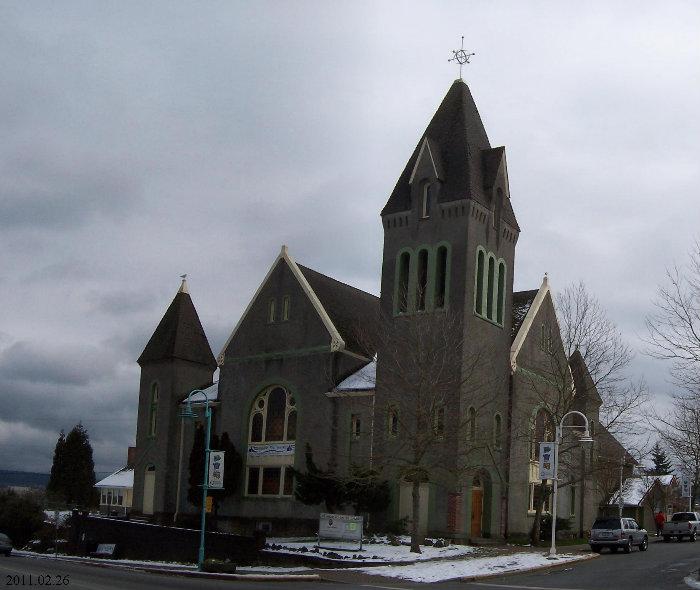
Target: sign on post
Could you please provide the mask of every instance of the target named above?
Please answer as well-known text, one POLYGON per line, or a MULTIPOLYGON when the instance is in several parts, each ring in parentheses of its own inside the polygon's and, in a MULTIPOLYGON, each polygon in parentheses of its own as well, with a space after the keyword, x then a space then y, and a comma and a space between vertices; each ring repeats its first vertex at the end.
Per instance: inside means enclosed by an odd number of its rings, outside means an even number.
POLYGON ((555 475, 555 442, 540 442, 539 465, 539 480, 554 479, 555 475))
POLYGON ((209 454, 208 483, 208 489, 223 489, 224 467, 224 451, 210 450, 209 454))
POLYGON ((351 541, 355 541, 359 542, 359 549, 362 550, 363 516, 322 513, 319 518, 318 546, 321 547, 321 539, 327 539, 351 541))
POLYGON ((206 513, 211 513, 213 510, 213 497, 211 496, 207 496, 206 499, 206 513))

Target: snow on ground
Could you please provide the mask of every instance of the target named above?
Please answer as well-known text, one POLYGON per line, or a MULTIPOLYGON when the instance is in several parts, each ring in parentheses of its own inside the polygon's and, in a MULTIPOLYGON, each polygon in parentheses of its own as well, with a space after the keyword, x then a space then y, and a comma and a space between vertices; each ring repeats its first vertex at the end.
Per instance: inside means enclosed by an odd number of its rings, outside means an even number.
POLYGON ((590 556, 565 554, 559 555, 554 559, 549 559, 546 554, 528 552, 478 558, 471 558, 456 560, 446 560, 402 566, 382 566, 366 568, 353 568, 366 574, 397 578, 418 582, 429 583, 464 577, 479 576, 515 571, 524 571, 542 566, 575 561, 588 558, 590 556))
POLYGON ((363 548, 360 552, 356 543, 329 540, 323 541, 320 549, 316 550, 316 538, 267 538, 267 551, 282 553, 304 555, 311 555, 332 561, 345 560, 355 560, 376 563, 388 563, 406 561, 410 562, 463 556, 474 553, 478 550, 474 547, 463 545, 449 545, 445 547, 421 546, 421 554, 411 553, 409 549, 409 538, 404 536, 398 538, 402 544, 398 546, 391 545, 386 537, 376 537, 367 543, 363 543, 363 548))

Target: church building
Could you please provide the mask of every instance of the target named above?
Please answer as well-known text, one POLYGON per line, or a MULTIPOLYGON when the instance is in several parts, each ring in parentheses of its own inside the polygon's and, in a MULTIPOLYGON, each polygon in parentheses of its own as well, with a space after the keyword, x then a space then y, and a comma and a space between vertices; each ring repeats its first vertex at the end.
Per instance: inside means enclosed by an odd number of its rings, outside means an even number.
MULTIPOLYGON (((384 233, 380 298, 299 264, 284 245, 216 358, 213 354, 184 280, 137 362, 141 366, 133 496, 134 511, 166 524, 200 509, 187 501, 188 463, 195 427, 180 417, 184 399, 195 389, 195 405, 202 407, 205 394, 213 411, 213 433, 227 434, 244 459, 240 485, 223 502, 217 516, 218 527, 238 532, 261 528, 274 534, 312 531, 324 506, 308 506, 294 498, 294 471, 306 470, 305 451, 310 446, 316 465, 345 475, 354 466, 373 466, 390 485, 393 500, 379 521, 389 523, 412 517, 412 481, 397 459, 406 458, 416 439, 431 441, 422 462, 445 468, 424 474, 420 482, 420 532, 463 540, 528 534, 539 498, 538 443, 552 438, 563 407, 584 413, 594 439, 592 450, 576 443, 583 429, 567 429, 568 450, 560 466, 569 485, 560 488, 558 514, 570 519, 573 531, 589 529, 604 498, 595 479, 594 463, 603 443, 618 455, 625 451, 599 422, 600 399, 580 353, 566 359, 547 275, 537 289, 513 292, 513 278, 520 227, 511 201, 505 147, 492 147, 468 85, 460 78, 453 83, 418 142, 380 214, 384 233), (449 348, 440 382, 425 425, 415 414, 417 392, 411 383, 400 387, 401 378, 420 376, 414 362, 401 374, 401 360, 426 351, 431 335, 413 342, 410 335, 421 330, 440 335, 449 348), (557 378, 553 365, 566 368, 557 378)), ((551 496, 543 509, 551 510, 551 496)))

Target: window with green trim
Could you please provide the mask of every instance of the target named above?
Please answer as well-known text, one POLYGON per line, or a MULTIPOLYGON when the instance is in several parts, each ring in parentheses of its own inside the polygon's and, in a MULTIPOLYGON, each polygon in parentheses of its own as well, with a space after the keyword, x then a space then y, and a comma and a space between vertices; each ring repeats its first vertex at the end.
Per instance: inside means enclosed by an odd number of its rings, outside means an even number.
POLYGON ((498 266, 497 298, 497 309, 496 320, 498 324, 503 324, 504 301, 505 297, 505 265, 502 261, 498 266))
POLYGON ((410 252, 402 252, 399 258, 398 265, 398 269, 397 302, 396 308, 398 313, 404 313, 408 311, 408 294, 409 284, 410 262, 411 255, 410 252))
POLYGON ((416 285, 416 309, 419 311, 425 311, 426 307, 428 284, 428 251, 425 249, 421 249, 418 254, 417 282, 416 285))
POLYGON ((506 263, 501 259, 497 260, 494 253, 485 251, 479 246, 477 253, 474 301, 474 310, 477 315, 503 327, 505 316, 505 297, 507 276, 506 275, 506 263))
POLYGON ((487 287, 486 300, 486 317, 491 320, 494 320, 493 313, 494 284, 495 264, 495 259, 491 256, 489 256, 488 261, 487 287))
POLYGON ((476 439, 476 411, 474 407, 470 407, 468 411, 468 440, 473 443, 476 439))
POLYGON ((446 303, 446 287, 447 279, 448 257, 448 248, 444 245, 440 245, 437 250, 436 257, 435 284, 434 299, 435 309, 441 309, 445 307, 446 303))
POLYGON ((483 315, 483 288, 484 278, 485 258, 485 254, 483 250, 479 249, 477 255, 476 283, 475 290, 475 310, 478 315, 483 315))
POLYGON ((495 449, 501 449, 502 443, 502 419, 500 414, 496 413, 494 417, 493 443, 495 449))
POLYGON ((153 383, 151 389, 150 403, 149 420, 148 437, 155 437, 157 430, 157 413, 159 393, 157 383, 153 383))
POLYGON ((283 301, 282 320, 285 321, 289 320, 290 310, 290 298, 287 294, 283 299, 283 301))
POLYGON ((276 302, 275 298, 271 298, 269 301, 268 306, 268 317, 267 319, 268 323, 274 323, 276 318, 276 302))

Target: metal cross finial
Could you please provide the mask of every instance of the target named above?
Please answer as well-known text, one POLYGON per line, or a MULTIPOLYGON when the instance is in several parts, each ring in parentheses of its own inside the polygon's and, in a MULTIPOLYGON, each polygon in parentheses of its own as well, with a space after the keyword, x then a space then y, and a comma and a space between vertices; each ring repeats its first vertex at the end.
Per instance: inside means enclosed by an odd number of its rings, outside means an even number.
POLYGON ((465 63, 470 63, 470 58, 476 53, 469 53, 465 52, 463 45, 464 35, 460 38, 462 39, 461 48, 458 50, 452 50, 453 58, 449 59, 448 62, 455 61, 459 64, 460 68, 460 79, 462 79, 462 68, 465 63))

